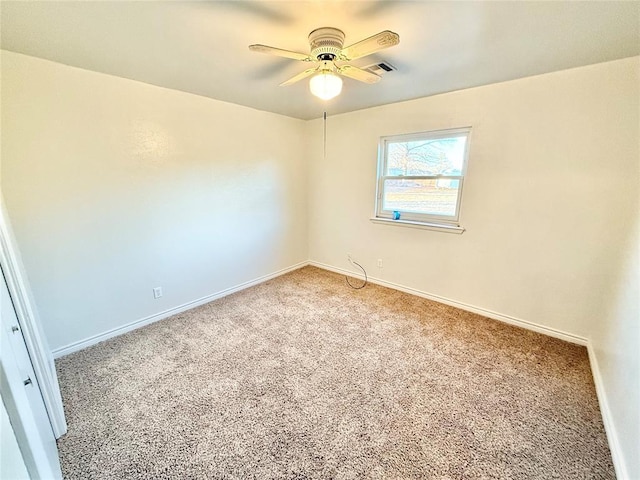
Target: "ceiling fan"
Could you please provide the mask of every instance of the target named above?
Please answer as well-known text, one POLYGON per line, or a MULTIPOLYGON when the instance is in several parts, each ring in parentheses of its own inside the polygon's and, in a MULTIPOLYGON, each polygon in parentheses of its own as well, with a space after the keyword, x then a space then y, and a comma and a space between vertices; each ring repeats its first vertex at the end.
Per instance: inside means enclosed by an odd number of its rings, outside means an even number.
POLYGON ((342 81, 340 75, 370 84, 378 82, 381 77, 373 73, 348 64, 339 65, 335 62, 346 62, 366 56, 399 43, 399 35, 391 31, 386 30, 349 46, 343 48, 345 34, 341 30, 331 27, 324 27, 313 30, 309 35, 310 53, 306 54, 258 44, 248 46, 251 51, 269 54, 306 62, 313 62, 317 64, 313 67, 305 70, 279 85, 286 86, 311 76, 310 89, 313 94, 325 100, 335 97, 342 91, 342 81))

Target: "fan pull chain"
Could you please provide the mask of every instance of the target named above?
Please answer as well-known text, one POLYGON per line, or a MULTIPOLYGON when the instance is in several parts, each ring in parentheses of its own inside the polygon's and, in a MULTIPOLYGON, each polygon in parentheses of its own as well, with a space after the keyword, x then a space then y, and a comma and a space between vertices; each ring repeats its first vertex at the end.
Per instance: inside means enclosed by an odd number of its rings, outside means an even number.
POLYGON ((324 112, 323 113, 323 160, 324 160, 323 164, 326 164, 326 150, 327 138, 326 131, 327 115, 326 111, 324 112))

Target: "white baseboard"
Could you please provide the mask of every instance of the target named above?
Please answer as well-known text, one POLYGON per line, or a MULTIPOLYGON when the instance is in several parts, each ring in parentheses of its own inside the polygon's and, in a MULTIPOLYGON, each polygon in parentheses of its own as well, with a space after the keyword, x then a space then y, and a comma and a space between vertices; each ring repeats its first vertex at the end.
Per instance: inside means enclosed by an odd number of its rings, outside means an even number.
POLYGON ((592 373, 601 413, 609 445, 616 474, 617 480, 631 480, 626 468, 620 444, 610 408, 603 380, 600 371, 596 353, 590 340, 587 347, 592 373))
MULTIPOLYGON (((368 277, 369 282, 408 293, 474 313, 503 322, 587 347, 588 354, 593 377, 602 417, 617 478, 621 480, 631 480, 626 469, 621 449, 600 371, 596 355, 591 342, 588 338, 583 337, 532 322, 501 314, 482 308, 470 305, 443 297, 372 277, 368 277)), ((353 276, 359 273, 314 261, 310 261, 309 265, 337 273, 353 276)))
POLYGON ((59 358, 91 346, 111 338, 166 318, 226 296, 251 287, 308 265, 308 262, 304 261, 267 275, 262 276, 257 278, 223 290, 175 307, 125 324, 121 326, 53 350, 52 354, 54 358, 59 358))
MULTIPOLYGON (((397 290, 455 307, 509 324, 517 326, 556 338, 587 347, 588 354, 604 425, 617 477, 620 480, 625 480, 630 478, 627 473, 621 450, 595 352, 589 339, 563 331, 453 300, 373 277, 368 277, 369 282, 397 290)), ((298 263, 289 267, 184 304, 129 323, 83 340, 61 347, 52 351, 54 358, 58 358, 91 346, 108 339, 204 304, 264 282, 308 265, 337 273, 354 276, 355 272, 314 261, 298 263)))
MULTIPOLYGON (((556 329, 499 313, 439 296, 373 277, 368 277, 368 281, 372 283, 404 292, 431 300, 448 305, 506 323, 517 326, 563 340, 583 346, 587 346, 588 342, 587 338, 576 335, 556 329)), ((323 269, 351 276, 358 275, 358 272, 351 271, 329 265, 315 261, 309 261, 309 265, 315 266, 323 269)))
MULTIPOLYGON (((315 261, 304 261, 275 272, 195 300, 149 316, 125 324, 121 326, 56 349, 52 351, 53 357, 58 358, 91 346, 105 340, 209 302, 280 276, 308 265, 346 275, 354 275, 354 272, 315 261)), ((545 326, 453 300, 373 277, 368 277, 369 282, 445 304, 500 321, 587 347, 588 342, 586 338, 545 326)))

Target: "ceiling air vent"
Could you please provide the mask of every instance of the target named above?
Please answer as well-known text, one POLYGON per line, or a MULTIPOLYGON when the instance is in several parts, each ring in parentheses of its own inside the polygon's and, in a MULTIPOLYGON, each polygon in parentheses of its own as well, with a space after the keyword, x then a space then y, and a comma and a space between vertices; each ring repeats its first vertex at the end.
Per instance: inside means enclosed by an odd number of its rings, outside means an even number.
POLYGON ((362 68, 367 71, 375 74, 381 76, 386 73, 397 70, 397 68, 390 64, 386 62, 379 63, 373 64, 362 68))

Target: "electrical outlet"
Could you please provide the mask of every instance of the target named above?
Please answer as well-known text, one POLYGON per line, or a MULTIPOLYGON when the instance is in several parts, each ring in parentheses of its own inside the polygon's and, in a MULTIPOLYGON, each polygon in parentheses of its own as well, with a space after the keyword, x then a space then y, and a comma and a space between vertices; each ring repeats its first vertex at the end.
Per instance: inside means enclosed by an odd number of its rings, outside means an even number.
POLYGON ((377 262, 377 267, 379 268, 383 268, 383 261, 382 259, 378 259, 377 262))
POLYGON ((162 288, 160 287, 154 287, 153 290, 154 299, 158 299, 158 298, 162 297, 162 288))

